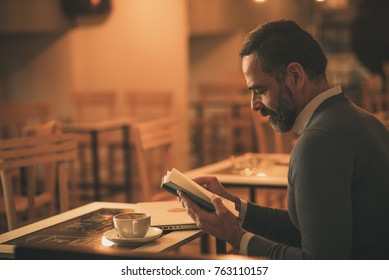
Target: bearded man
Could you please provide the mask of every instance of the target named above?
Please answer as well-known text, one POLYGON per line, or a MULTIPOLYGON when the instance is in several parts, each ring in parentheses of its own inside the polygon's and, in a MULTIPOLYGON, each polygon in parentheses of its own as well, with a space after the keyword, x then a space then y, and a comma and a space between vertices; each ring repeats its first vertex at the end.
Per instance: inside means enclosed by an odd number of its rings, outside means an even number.
POLYGON ((252 94, 251 103, 252 109, 269 118, 274 129, 280 132, 292 131, 300 136, 291 153, 288 176, 288 210, 274 209, 250 203, 228 193, 214 176, 194 178, 197 183, 218 195, 234 201, 239 214, 238 218, 229 212, 217 196, 213 200, 216 212, 207 212, 181 193, 180 197, 188 212, 202 230, 228 242, 242 254, 273 259, 389 259, 389 133, 382 123, 372 115, 353 104, 339 86, 330 87, 325 75, 327 60, 320 46, 311 35, 299 27, 295 22, 282 20, 263 24, 248 34, 241 48, 242 68, 248 87, 252 94))

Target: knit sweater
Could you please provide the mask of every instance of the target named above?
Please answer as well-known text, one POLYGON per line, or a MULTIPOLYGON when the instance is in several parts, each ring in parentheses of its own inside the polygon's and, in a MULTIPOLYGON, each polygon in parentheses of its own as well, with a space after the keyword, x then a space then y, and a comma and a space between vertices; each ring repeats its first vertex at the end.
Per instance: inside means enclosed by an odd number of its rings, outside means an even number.
POLYGON ((268 208, 249 203, 243 225, 245 229, 256 234, 248 243, 248 254, 277 259, 389 259, 389 134, 386 128, 373 116, 350 102, 344 94, 339 94, 324 101, 315 111, 292 151, 288 176, 288 211, 268 208))

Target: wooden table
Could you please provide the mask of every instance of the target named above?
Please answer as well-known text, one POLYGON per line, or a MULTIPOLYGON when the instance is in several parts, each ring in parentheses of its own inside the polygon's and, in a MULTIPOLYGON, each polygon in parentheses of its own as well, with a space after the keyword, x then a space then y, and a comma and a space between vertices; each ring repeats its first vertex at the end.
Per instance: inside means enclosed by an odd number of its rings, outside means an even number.
POLYGON ((124 117, 122 118, 117 118, 109 120, 97 122, 83 123, 62 123, 62 130, 65 132, 69 132, 83 134, 89 134, 91 139, 92 157, 92 168, 94 192, 94 199, 98 202, 101 198, 100 167, 99 158, 100 160, 99 151, 99 135, 104 132, 118 130, 122 130, 122 145, 124 154, 123 158, 124 170, 124 182, 127 202, 131 202, 131 192, 130 188, 131 180, 131 158, 130 135, 130 128, 133 123, 133 118, 124 117))
POLYGON ((249 188, 250 192, 250 200, 255 203, 255 190, 259 188, 286 189, 288 183, 287 176, 290 154, 273 154, 251 153, 247 153, 237 157, 233 157, 218 162, 185 172, 188 177, 192 178, 200 176, 216 176, 221 183, 226 187, 242 187, 249 188))
POLYGON ((205 234, 198 230, 191 230, 173 231, 163 235, 156 240, 136 247, 117 246, 103 238, 103 233, 108 229, 112 228, 112 215, 106 214, 115 211, 130 211, 135 209, 135 204, 125 203, 99 202, 93 202, 66 212, 8 232, 0 235, 0 258, 15 258, 14 252, 17 246, 32 243, 31 246, 45 248, 49 245, 54 248, 57 242, 61 248, 68 245, 77 250, 81 253, 92 250, 104 253, 105 255, 121 253, 121 255, 130 254, 145 254, 166 253, 176 249, 205 234), (103 214, 96 218, 95 211, 103 214), (90 226, 94 220, 94 225, 90 226))

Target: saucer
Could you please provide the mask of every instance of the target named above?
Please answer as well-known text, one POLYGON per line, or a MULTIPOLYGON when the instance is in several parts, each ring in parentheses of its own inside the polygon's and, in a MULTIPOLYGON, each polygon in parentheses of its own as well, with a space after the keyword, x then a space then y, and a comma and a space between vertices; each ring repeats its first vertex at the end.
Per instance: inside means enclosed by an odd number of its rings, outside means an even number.
POLYGON ((105 232, 103 236, 110 241, 119 244, 139 244, 149 242, 154 240, 160 237, 163 231, 159 228, 155 227, 150 227, 148 231, 144 237, 124 238, 120 237, 117 232, 116 229, 112 229, 105 232))

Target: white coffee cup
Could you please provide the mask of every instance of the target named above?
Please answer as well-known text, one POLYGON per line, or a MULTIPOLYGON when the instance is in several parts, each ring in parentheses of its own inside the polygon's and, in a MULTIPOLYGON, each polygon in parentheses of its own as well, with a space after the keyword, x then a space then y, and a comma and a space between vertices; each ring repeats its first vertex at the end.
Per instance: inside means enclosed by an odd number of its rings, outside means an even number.
POLYGON ((150 227, 151 217, 149 214, 143 213, 122 213, 114 216, 113 219, 114 226, 117 231, 118 235, 122 238, 139 238, 145 236, 150 227))

